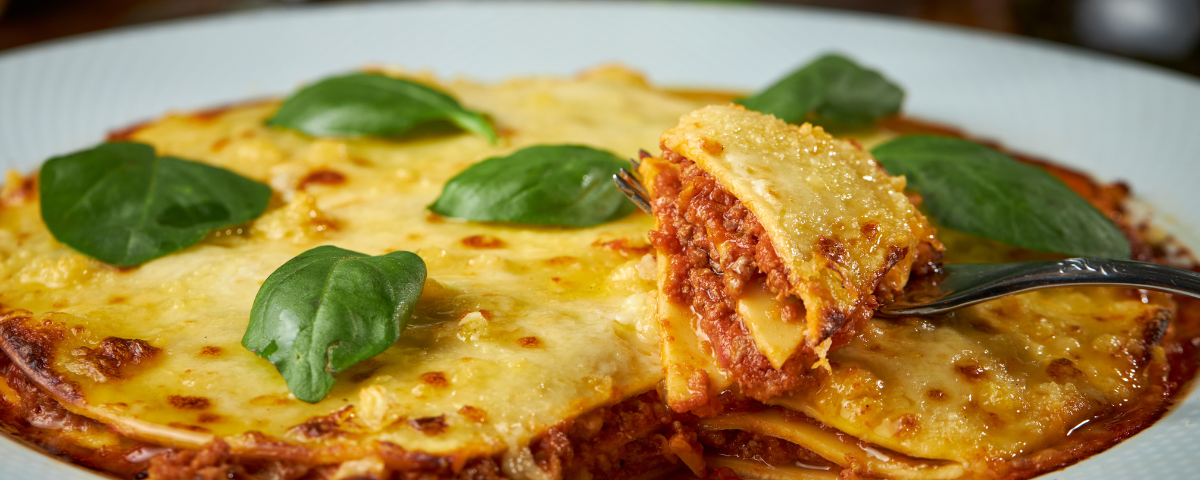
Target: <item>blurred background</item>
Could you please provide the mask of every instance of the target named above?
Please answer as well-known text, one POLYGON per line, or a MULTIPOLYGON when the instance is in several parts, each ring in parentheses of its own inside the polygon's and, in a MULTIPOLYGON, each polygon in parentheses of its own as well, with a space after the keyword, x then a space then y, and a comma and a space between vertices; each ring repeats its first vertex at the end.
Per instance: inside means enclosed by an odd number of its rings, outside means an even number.
MULTIPOLYGON (((1155 64, 1197 76, 1200 72, 1200 0, 760 0, 756 3, 805 5, 926 20, 1030 37, 1101 51, 1155 64)), ((146 22, 291 5, 341 3, 360 0, 0 0, 0 51, 55 38, 146 22)), ((749 0, 724 0, 733 3, 755 3, 749 0)))

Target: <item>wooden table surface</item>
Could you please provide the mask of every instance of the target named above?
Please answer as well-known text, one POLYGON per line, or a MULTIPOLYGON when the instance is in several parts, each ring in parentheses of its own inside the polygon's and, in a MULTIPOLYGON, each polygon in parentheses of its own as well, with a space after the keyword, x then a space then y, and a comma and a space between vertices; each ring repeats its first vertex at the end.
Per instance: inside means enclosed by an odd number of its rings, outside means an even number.
MULTIPOLYGON (((762 3, 787 3, 875 13, 928 20, 1042 39, 1105 51, 1200 76, 1200 0, 1137 0, 1133 3, 1123 0, 767 0, 762 3), (1142 28, 1141 37, 1129 37, 1131 29, 1142 28)), ((230 11, 258 9, 290 4, 346 2, 351 0, 0 0, 0 51, 45 40, 128 25, 230 11)))

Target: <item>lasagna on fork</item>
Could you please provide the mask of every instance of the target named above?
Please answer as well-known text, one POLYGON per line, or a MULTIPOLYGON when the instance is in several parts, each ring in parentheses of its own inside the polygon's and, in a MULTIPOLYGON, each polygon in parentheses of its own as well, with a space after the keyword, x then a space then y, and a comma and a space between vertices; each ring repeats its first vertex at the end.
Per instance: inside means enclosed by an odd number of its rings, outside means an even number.
POLYGON ((813 368, 827 367, 826 353, 850 342, 881 302, 902 291, 913 271, 923 272, 940 258, 942 248, 928 222, 904 194, 905 179, 891 176, 856 143, 836 139, 811 123, 798 126, 735 105, 710 106, 688 114, 661 137, 662 158, 647 158, 640 169, 651 194, 656 228, 650 235, 658 252, 659 320, 663 331, 662 348, 669 403, 677 411, 716 412, 716 395, 733 382, 745 396, 764 401, 801 387, 813 368))

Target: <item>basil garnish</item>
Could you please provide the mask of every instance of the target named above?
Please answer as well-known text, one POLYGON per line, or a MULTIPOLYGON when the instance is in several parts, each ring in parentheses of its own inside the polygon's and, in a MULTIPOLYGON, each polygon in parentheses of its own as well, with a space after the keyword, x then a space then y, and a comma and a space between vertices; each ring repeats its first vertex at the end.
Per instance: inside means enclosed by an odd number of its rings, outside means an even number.
POLYGON ((904 94, 902 89, 875 71, 863 68, 845 57, 831 54, 821 57, 789 75, 763 91, 737 102, 752 110, 773 115, 788 122, 798 124, 807 121, 834 128, 851 128, 869 126, 878 120, 896 113, 900 110, 904 94))
POLYGON ((910 187, 920 192, 931 216, 946 227, 1033 250, 1089 257, 1130 258, 1129 242, 1110 219, 1056 178, 1039 168, 1018 162, 1002 153, 970 141, 930 136, 913 136, 896 139, 875 148, 871 153, 891 174, 907 176, 910 187))
POLYGON ((612 178, 626 162, 608 152, 584 146, 559 145, 527 147, 506 157, 490 158, 470 167, 447 182, 441 195, 429 208, 440 215, 478 221, 494 221, 584 227, 596 225, 623 217, 635 208, 617 189, 612 178))
POLYGON ((51 159, 44 164, 39 175, 39 193, 42 217, 49 230, 56 239, 81 253, 118 267, 134 266, 200 242, 210 230, 253 220, 265 210, 272 193, 269 187, 221 168, 170 157, 158 157, 151 146, 137 143, 106 143, 94 148, 51 159))
POLYGON ((428 122, 439 120, 449 121, 463 129, 482 136, 494 143, 498 138, 491 124, 482 114, 466 110, 452 97, 419 83, 375 74, 356 73, 326 79, 302 89, 287 99, 267 124, 296 130, 315 136, 392 136, 401 134, 428 122))
POLYGON ((243 346, 275 365, 296 398, 309 403, 318 402, 326 396, 335 383, 334 375, 357 363, 380 353, 396 342, 410 318, 424 286, 426 268, 421 258, 411 252, 399 251, 380 256, 371 256, 332 246, 320 246, 307 251, 288 261, 269 276, 255 298, 248 327, 242 341, 243 346))

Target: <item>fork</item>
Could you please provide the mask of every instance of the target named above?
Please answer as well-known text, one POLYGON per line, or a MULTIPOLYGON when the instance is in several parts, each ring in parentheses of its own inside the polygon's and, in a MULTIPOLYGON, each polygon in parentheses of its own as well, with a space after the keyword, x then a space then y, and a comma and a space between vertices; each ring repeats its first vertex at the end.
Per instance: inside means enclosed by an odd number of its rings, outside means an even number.
MULTIPOLYGON (((1126 286, 1166 292, 1200 298, 1200 274, 1184 269, 1145 262, 1100 258, 1071 258, 1065 260, 994 264, 948 264, 942 266, 927 288, 915 289, 879 309, 876 313, 887 316, 937 315, 990 300, 1038 289, 1065 286, 1094 285, 1126 286)), ((651 213, 649 194, 635 173, 623 168, 614 177, 617 188, 646 213, 651 213)), ((632 166, 636 172, 641 161, 630 159, 632 166)), ((641 159, 649 155, 641 152, 641 159)))

